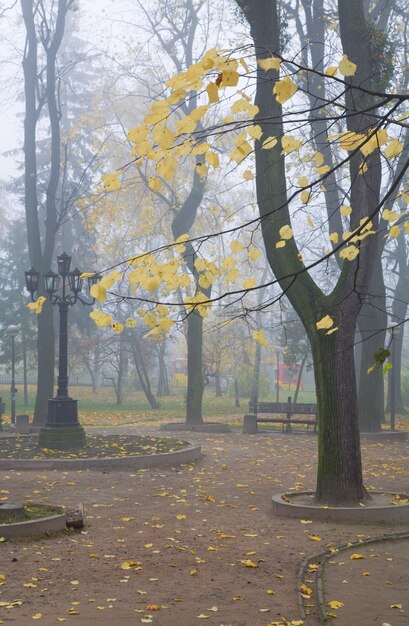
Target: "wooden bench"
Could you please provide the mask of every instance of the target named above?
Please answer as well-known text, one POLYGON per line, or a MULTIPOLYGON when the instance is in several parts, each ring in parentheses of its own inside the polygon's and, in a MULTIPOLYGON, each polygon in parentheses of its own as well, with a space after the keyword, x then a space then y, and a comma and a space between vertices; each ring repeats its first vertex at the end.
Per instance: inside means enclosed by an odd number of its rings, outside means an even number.
POLYGON ((292 403, 292 398, 288 397, 287 403, 261 402, 254 400, 250 401, 249 406, 249 414, 244 416, 243 425, 243 434, 253 434, 257 433, 257 427, 258 423, 273 423, 282 424, 282 428, 283 432, 292 433, 292 425, 303 425, 307 426, 307 433, 311 425, 315 434, 317 430, 317 419, 301 419, 297 418, 293 419, 293 415, 307 415, 316 416, 317 410, 316 404, 296 403, 292 403), (272 415, 279 414, 285 414, 285 417, 276 418, 270 417, 260 417, 259 414, 268 414, 272 415))

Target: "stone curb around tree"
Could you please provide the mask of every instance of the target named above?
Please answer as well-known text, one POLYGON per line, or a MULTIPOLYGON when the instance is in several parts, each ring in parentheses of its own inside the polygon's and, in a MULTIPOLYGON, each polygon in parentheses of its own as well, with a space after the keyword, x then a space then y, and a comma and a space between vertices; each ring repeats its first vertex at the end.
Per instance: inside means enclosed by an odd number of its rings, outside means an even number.
POLYGON ((318 616, 321 622, 325 625, 333 624, 334 620, 327 614, 323 588, 323 571, 327 560, 337 554, 372 544, 409 539, 409 531, 402 531, 394 533, 389 533, 374 537, 354 542, 349 542, 340 546, 332 551, 327 550, 311 556, 304 560, 300 567, 298 576, 297 603, 300 609, 302 619, 309 621, 310 615, 306 614, 304 599, 302 595, 301 586, 308 575, 308 585, 312 584, 316 586, 316 594, 318 602, 318 616), (319 564, 317 571, 313 573, 307 569, 312 563, 319 564))
POLYGON ((81 470, 86 469, 98 471, 121 470, 127 468, 135 470, 142 469, 170 467, 194 462, 198 460, 202 457, 201 446, 191 446, 180 450, 161 454, 145 455, 132 455, 124 457, 113 457, 65 459, 0 459, 0 470, 35 470, 39 469, 56 470, 81 470))
POLYGON ((408 441, 408 437, 409 433, 405 431, 383 431, 375 433, 364 432, 360 433, 361 440, 366 444, 373 442, 375 443, 384 442, 394 442, 398 441, 404 442, 408 441))
POLYGON ((12 539, 16 538, 31 537, 62 531, 66 529, 66 515, 63 507, 53 507, 61 512, 49 516, 36 519, 17 522, 9 524, 0 524, 0 536, 12 539))
MULTIPOLYGON (((272 497, 272 501, 274 513, 280 518, 311 519, 324 521, 337 522, 364 523, 400 523, 409 521, 409 503, 384 506, 363 507, 359 506, 355 507, 323 507, 292 503, 283 499, 284 496, 290 500, 294 499, 298 496, 312 496, 315 492, 297 492, 295 493, 285 493, 277 494, 272 497)), ((387 495, 395 496, 397 492, 391 492, 373 491, 372 494, 387 495)))

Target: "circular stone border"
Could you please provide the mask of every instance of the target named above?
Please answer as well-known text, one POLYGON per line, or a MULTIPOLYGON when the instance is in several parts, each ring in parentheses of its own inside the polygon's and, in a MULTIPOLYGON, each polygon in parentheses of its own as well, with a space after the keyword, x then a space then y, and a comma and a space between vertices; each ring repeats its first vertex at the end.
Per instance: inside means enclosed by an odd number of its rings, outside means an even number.
POLYGON ((372 442, 391 442, 400 441, 407 442, 409 433, 406 431, 382 431, 377 433, 363 432, 359 434, 361 438, 365 444, 372 442))
POLYGON ((202 457, 201 446, 190 446, 181 450, 166 453, 149 455, 133 455, 122 457, 98 457, 70 459, 0 459, 0 470, 34 470, 38 469, 61 470, 67 469, 114 470, 120 470, 126 467, 134 469, 138 469, 161 468, 190 463, 198 460, 202 457))
POLYGON ((65 530, 66 526, 66 516, 64 507, 55 506, 54 508, 60 512, 47 517, 24 521, 16 522, 8 524, 0 524, 0 536, 7 538, 20 538, 46 534, 50 532, 56 532, 65 530))
MULTIPOLYGON (((277 494, 272 497, 272 501, 274 513, 279 517, 292 518, 301 518, 319 520, 323 521, 360 523, 365 522, 388 523, 399 523, 409 521, 409 503, 398 505, 366 507, 323 507, 301 504, 297 504, 283 500, 283 495, 290 499, 299 496, 309 496, 314 495, 314 492, 298 492, 294 493, 277 494)), ((395 496, 397 492, 390 492, 374 491, 373 494, 388 495, 395 496)))
POLYGON ((230 427, 225 424, 217 422, 206 422, 206 423, 195 425, 191 425, 184 423, 167 423, 160 426, 159 430, 170 431, 185 431, 207 433, 228 433, 232 432, 230 427))

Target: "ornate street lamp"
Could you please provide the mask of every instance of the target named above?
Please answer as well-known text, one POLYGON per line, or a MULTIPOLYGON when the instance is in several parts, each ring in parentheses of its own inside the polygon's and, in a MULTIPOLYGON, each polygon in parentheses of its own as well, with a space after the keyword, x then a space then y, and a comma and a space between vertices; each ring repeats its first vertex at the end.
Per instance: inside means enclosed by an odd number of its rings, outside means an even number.
POLYGON ((15 325, 9 325, 6 330, 7 335, 11 338, 11 344, 12 350, 11 363, 12 367, 11 376, 11 385, 10 389, 11 399, 11 424, 15 424, 16 409, 15 408, 15 395, 17 391, 15 384, 15 339, 19 332, 19 327, 15 325))
MULTIPOLYGON (((68 309, 78 301, 85 306, 92 306, 96 299, 82 295, 83 282, 80 270, 76 269, 70 273, 71 257, 65 253, 57 257, 58 269, 58 274, 51 271, 43 276, 45 290, 51 303, 59 307, 59 354, 57 388, 56 396, 48 401, 48 411, 45 426, 40 430, 39 443, 40 447, 63 449, 79 448, 85 446, 85 433, 78 420, 77 400, 70 397, 68 391, 68 309)), ((35 301, 34 293, 38 290, 40 274, 32 268, 25 272, 26 288, 30 292, 32 301, 35 301)), ((100 280, 100 276, 96 273, 88 276, 88 285, 89 289, 100 280)))

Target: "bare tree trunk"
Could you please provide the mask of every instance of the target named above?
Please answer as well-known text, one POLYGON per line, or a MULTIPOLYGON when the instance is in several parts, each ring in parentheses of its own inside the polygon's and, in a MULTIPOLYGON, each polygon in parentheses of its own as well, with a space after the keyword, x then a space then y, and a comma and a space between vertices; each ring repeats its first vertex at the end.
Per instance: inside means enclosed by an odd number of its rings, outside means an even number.
MULTIPOLYGON (((71 4, 71 0, 58 0, 53 22, 47 20, 45 7, 41 3, 41 12, 32 0, 21 0, 22 15, 26 31, 26 43, 23 61, 25 105, 24 132, 25 184, 25 208, 30 262, 40 273, 42 277, 49 271, 54 252, 57 223, 57 210, 56 197, 60 176, 60 115, 57 93, 56 63, 57 55, 64 33, 66 13, 71 4), (46 215, 44 237, 40 231, 37 190, 38 186, 37 169, 36 138, 37 124, 46 104, 51 131, 50 142, 50 168, 46 191, 46 215), (38 58, 38 37, 46 57, 44 86, 44 72, 39 77, 38 58), (40 28, 35 22, 40 15, 40 28)), ((53 316, 50 306, 46 305, 38 318, 38 371, 37 394, 33 421, 35 425, 43 425, 46 419, 48 399, 52 397, 54 384, 54 341, 53 316)), ((38 295, 47 295, 41 278, 38 295)))
POLYGON ((27 406, 28 404, 28 392, 27 361, 27 339, 25 334, 23 330, 22 337, 23 359, 23 383, 24 405, 27 406))
POLYGON ((158 359, 159 373, 158 378, 157 393, 158 397, 167 396, 170 394, 166 363, 165 359, 166 351, 166 342, 164 339, 157 349, 158 359))
POLYGON ((144 364, 144 361, 141 355, 141 348, 139 339, 136 334, 133 334, 131 346, 133 358, 137 374, 143 391, 152 409, 159 409, 160 407, 159 403, 156 399, 152 391, 148 374, 144 364))
POLYGON ((297 402, 303 373, 306 361, 308 357, 308 354, 305 354, 303 357, 298 373, 296 387, 293 400, 295 404, 297 402))

